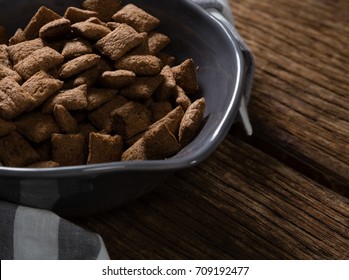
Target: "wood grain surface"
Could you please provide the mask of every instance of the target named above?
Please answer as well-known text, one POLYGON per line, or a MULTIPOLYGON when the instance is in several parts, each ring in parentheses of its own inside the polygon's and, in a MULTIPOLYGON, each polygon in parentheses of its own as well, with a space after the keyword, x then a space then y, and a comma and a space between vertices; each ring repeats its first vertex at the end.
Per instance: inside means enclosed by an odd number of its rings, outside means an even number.
POLYGON ((134 202, 105 214, 90 217, 74 218, 74 222, 102 236, 112 259, 349 259, 349 78, 348 74, 349 58, 349 0, 295 0, 230 0, 230 4, 233 9, 237 28, 256 57, 256 75, 249 111, 254 131, 253 137, 245 137, 240 125, 233 125, 230 134, 214 153, 202 164, 189 170, 179 172, 156 190, 134 202))

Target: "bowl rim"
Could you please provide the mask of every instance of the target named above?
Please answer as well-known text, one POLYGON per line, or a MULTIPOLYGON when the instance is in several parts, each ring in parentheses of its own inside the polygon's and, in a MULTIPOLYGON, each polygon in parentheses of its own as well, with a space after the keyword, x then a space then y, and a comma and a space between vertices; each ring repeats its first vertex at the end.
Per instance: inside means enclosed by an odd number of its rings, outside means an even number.
POLYGON ((222 142, 226 136, 237 115, 243 94, 244 82, 244 70, 245 68, 243 55, 237 40, 227 26, 212 15, 193 2, 185 0, 177 2, 183 3, 189 9, 210 21, 219 26, 226 35, 234 50, 233 54, 236 58, 236 81, 226 110, 223 117, 220 119, 219 124, 212 135, 211 139, 196 152, 184 157, 178 157, 174 156, 167 159, 157 160, 121 161, 95 164, 49 168, 6 167, 0 165, 0 176, 9 177, 28 177, 45 178, 66 177, 98 174, 114 172, 119 172, 150 171, 154 172, 159 171, 179 170, 194 166, 206 159, 218 146, 222 142))

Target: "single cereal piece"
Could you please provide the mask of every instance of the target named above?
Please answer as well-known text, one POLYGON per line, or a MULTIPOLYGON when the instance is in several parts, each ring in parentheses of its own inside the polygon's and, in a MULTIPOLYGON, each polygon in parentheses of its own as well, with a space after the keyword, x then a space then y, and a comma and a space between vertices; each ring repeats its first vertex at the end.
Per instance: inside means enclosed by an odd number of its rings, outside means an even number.
POLYGON ((0 92, 4 93, 5 94, 12 100, 16 107, 16 110, 21 113, 27 110, 33 104, 34 100, 31 96, 26 93, 16 81, 9 77, 6 77, 0 81, 0 92))
POLYGON ((100 107, 91 113, 90 113, 88 117, 91 122, 98 128, 102 130, 102 129, 106 129, 110 125, 111 119, 111 115, 110 117, 111 112, 127 103, 128 102, 126 98, 117 95, 110 101, 100 107))
POLYGON ((63 79, 71 77, 81 73, 97 65, 101 57, 95 54, 86 54, 69 61, 62 66, 59 73, 60 78, 64 78, 63 79))
POLYGON ((179 130, 179 141, 183 147, 184 146, 187 145, 193 138, 197 132, 199 128, 202 123, 206 106, 204 98, 200 98, 191 104, 185 113, 181 122, 179 130))
POLYGON ((16 128, 16 126, 12 123, 14 122, 3 120, 5 119, 0 118, 0 138, 9 134, 13 132, 16 128))
POLYGON ((75 23, 84 21, 92 17, 96 17, 97 15, 98 14, 94 11, 86 9, 87 10, 77 8, 75 7, 68 7, 64 15, 64 17, 70 21, 73 25, 75 23))
POLYGON ((54 96, 48 99, 43 105, 42 113, 51 113, 53 110, 55 105, 58 104, 62 105, 68 110, 79 110, 86 109, 87 107, 87 87, 88 86, 84 85, 79 86, 79 87, 61 92, 54 96))
POLYGON ((171 41, 169 37, 164 34, 157 32, 153 31, 148 34, 148 44, 149 50, 151 54, 155 55, 162 51, 166 46, 170 44, 171 41))
POLYGON ((17 72, 6 66, 0 64, 0 80, 6 77, 12 78, 14 80, 19 83, 20 83, 22 79, 17 72))
POLYGON ((40 143, 50 139, 53 133, 58 133, 59 129, 51 115, 44 115, 38 112, 34 113, 30 113, 22 117, 15 122, 18 131, 28 139, 35 143, 40 143))
POLYGON ((15 33, 9 40, 9 46, 15 45, 22 42, 27 41, 27 39, 26 39, 24 31, 20 28, 18 28, 15 33))
POLYGON ((147 35, 146 33, 139 33, 131 27, 126 24, 120 24, 117 28, 101 39, 96 43, 97 49, 115 61, 121 57, 127 52, 138 45, 144 40, 146 39, 147 35))
POLYGON ((51 96, 57 93, 62 87, 64 83, 59 80, 54 78, 45 72, 44 71, 40 71, 34 75, 24 83, 21 87, 22 91, 24 92, 33 98, 32 106, 26 111, 31 110, 39 106, 47 99, 51 96))
POLYGON ((40 162, 34 163, 27 166, 29 168, 53 168, 61 166, 56 162, 52 161, 42 161, 40 162))
POLYGON ((181 87, 177 86, 176 87, 174 94, 175 101, 177 105, 181 106, 185 112, 192 103, 189 97, 187 96, 185 92, 181 87))
POLYGON ((146 12, 142 9, 132 4, 127 4, 129 5, 126 5, 120 10, 115 14, 112 17, 116 22, 125 23, 133 27, 136 31, 141 32, 148 32, 153 30, 159 26, 160 24, 160 20, 146 12))
POLYGON ((93 86, 98 79, 100 74, 98 66, 95 66, 83 72, 71 80, 65 83, 67 89, 68 88, 72 88, 77 87, 81 85, 86 84, 88 88, 93 86))
POLYGON ((0 25, 0 44, 7 44, 8 42, 8 38, 9 40, 6 28, 2 25, 0 25))
POLYGON ((122 6, 121 0, 86 0, 82 3, 82 7, 85 9, 90 10, 97 12, 97 17, 103 21, 109 21, 112 17, 122 6))
POLYGON ((33 75, 41 70, 48 71, 58 66, 63 63, 64 57, 59 53, 53 49, 49 47, 45 47, 36 51, 35 51, 30 55, 26 58, 15 65, 14 68, 25 80, 29 79, 33 75))
POLYGON ((154 102, 156 103, 152 103, 149 107, 152 114, 152 122, 154 123, 159 120, 166 116, 166 115, 172 111, 172 105, 168 102, 154 102))
POLYGON ((63 105, 57 104, 56 104, 53 111, 55 120, 61 132, 69 134, 70 133, 74 133, 78 132, 78 123, 66 109, 63 105))
POLYGON ((87 102, 88 100, 87 110, 93 110, 101 106, 114 98, 118 92, 118 90, 112 89, 93 88, 89 88, 87 92, 87 102))
POLYGON ((83 39, 79 38, 66 42, 64 46, 62 52, 63 57, 64 55, 65 60, 70 60, 86 54, 90 54, 93 52, 91 44, 87 41, 83 39))
POLYGON ((155 95, 156 99, 159 101, 165 101, 169 99, 173 94, 175 90, 176 85, 176 81, 174 77, 173 73, 171 69, 167 64, 161 71, 161 73, 160 73, 164 78, 160 86, 155 95))
POLYGON ((81 134, 53 134, 51 139, 52 147, 52 160, 57 163, 61 166, 67 166, 80 165, 84 163, 84 146, 85 142, 84 135, 80 133, 81 134))
POLYGON ((65 18, 59 18, 61 19, 54 20, 46 24, 40 28, 39 33, 39 37, 43 39, 50 40, 56 40, 65 36, 69 34, 71 30, 71 24, 69 20, 65 18))
POLYGON ((180 146, 175 136, 168 130, 167 126, 163 124, 158 124, 160 125, 155 126, 150 130, 146 132, 142 138, 141 138, 134 144, 129 148, 122 154, 122 160, 147 160, 164 159, 173 155, 180 150, 180 146))
POLYGON ((109 28, 105 26, 98 24, 86 21, 82 22, 79 22, 72 25, 71 27, 74 33, 87 39, 93 41, 97 41, 104 37, 109 33, 111 32, 109 28))
POLYGON ((31 40, 38 37, 40 28, 46 24, 54 20, 62 18, 58 15, 58 14, 51 10, 43 6, 42 6, 33 17, 25 28, 24 31, 25 37, 29 40, 31 40))
MULTIPOLYGON (((148 44, 148 34, 145 39, 137 46, 128 52, 127 55, 151 55, 148 44)), ((120 24, 119 22, 118 24, 120 24)))
POLYGON ((14 118, 22 113, 11 98, 4 92, 1 89, 0 91, 0 117, 5 118, 3 119, 9 120, 14 118))
POLYGON ((30 55, 35 51, 41 49, 45 46, 43 40, 40 38, 38 38, 33 40, 21 42, 17 44, 10 46, 9 46, 8 50, 9 56, 14 65, 26 58, 30 55))
POLYGON ((113 121, 113 129, 116 133, 121 135, 126 138, 130 138, 136 135, 141 132, 145 131, 151 123, 151 113, 145 106, 140 103, 131 101, 120 107, 114 110, 111 114, 113 121))
POLYGON ((11 67, 11 64, 9 55, 8 50, 8 46, 4 44, 0 44, 0 65, 6 66, 7 67, 11 67))
POLYGON ((116 61, 115 66, 117 69, 128 70, 133 72, 137 75, 153 75, 158 74, 161 70, 161 60, 155 56, 149 55, 128 55, 130 56, 125 56, 116 61))
POLYGON ((136 77, 135 73, 125 70, 117 70, 115 71, 108 71, 104 72, 100 78, 99 82, 105 87, 118 89, 124 87, 128 85, 134 81, 136 77))
POLYGON ((0 159, 4 166, 13 167, 24 167, 38 160, 39 160, 39 156, 27 140, 21 135, 16 131, 15 131, 10 134, 0 139, 0 159))
POLYGON ((105 134, 91 132, 89 138, 89 154, 87 164, 92 164, 119 161, 121 157, 123 149, 123 140, 121 136, 117 135, 113 136, 105 134))
POLYGON ((183 109, 179 106, 178 106, 170 112, 165 116, 150 126, 149 126, 148 130, 151 130, 152 128, 161 124, 165 124, 168 128, 171 133, 177 136, 180 125, 180 124, 184 115, 184 113, 183 109))
POLYGON ((173 67, 172 68, 177 84, 186 91, 187 94, 193 93, 197 91, 198 91, 199 87, 197 77, 197 70, 192 59, 188 59, 184 61, 184 62, 177 66, 173 67))
POLYGON ((169 65, 167 66, 173 67, 175 65, 176 59, 176 58, 167 53, 163 52, 161 52, 156 55, 162 62, 163 67, 164 66, 169 65))
POLYGON ((157 76, 145 77, 137 77, 134 82, 120 91, 120 94, 130 99, 141 100, 145 100, 150 98, 160 85, 163 80, 163 76, 161 75, 155 75, 157 76))

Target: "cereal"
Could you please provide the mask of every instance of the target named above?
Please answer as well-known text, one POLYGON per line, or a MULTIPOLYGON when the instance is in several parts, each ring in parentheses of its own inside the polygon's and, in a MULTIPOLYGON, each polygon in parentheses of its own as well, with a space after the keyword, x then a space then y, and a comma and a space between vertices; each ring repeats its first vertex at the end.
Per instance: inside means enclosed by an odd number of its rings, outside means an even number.
POLYGON ((160 85, 163 79, 163 75, 155 75, 157 76, 145 77, 136 77, 133 83, 132 83, 128 86, 124 88, 120 91, 120 94, 130 99, 141 100, 149 99, 160 85))
POLYGON ((14 35, 9 39, 9 46, 18 44, 19 43, 23 42, 27 40, 25 36, 24 31, 20 28, 18 28, 14 35))
POLYGON ((39 37, 43 39, 50 40, 56 40, 65 36, 70 33, 71 29, 71 24, 69 20, 64 18, 54 20, 46 24, 40 28, 39 33, 39 37))
POLYGON ((141 132, 145 131, 151 123, 151 113, 145 106, 140 103, 136 102, 129 102, 124 105, 120 107, 113 111, 112 111, 111 115, 113 119, 113 130, 118 134, 123 135, 126 139, 134 136, 141 132))
POLYGON ((62 166, 80 165, 84 163, 84 146, 85 144, 84 135, 80 133, 81 134, 53 134, 51 139, 52 145, 52 160, 62 166))
POLYGON ((196 73, 196 68, 192 59, 188 59, 179 65, 172 68, 177 84, 182 88, 188 93, 192 93, 198 91, 199 88, 196 73))
POLYGON ((14 65, 26 58, 30 55, 35 51, 40 49, 44 47, 44 43, 42 39, 38 38, 32 40, 21 42, 17 44, 9 46, 8 50, 9 56, 14 65))
POLYGON ((62 133, 74 133, 78 132, 78 126, 77 122, 71 115, 63 105, 57 104, 54 107, 54 112, 53 110, 55 120, 57 125, 62 133))
POLYGON ((125 23, 133 27, 136 31, 141 32, 148 32, 153 30, 159 26, 160 22, 157 18, 144 11, 144 10, 132 4, 129 4, 125 6, 115 14, 112 17, 116 22, 125 23))
POLYGON ((117 28, 101 39, 96 43, 97 49, 115 61, 117 60, 130 50, 140 44, 147 37, 146 33, 139 33, 131 27, 126 24, 120 24, 117 28))
MULTIPOLYGON (((15 107, 15 111, 18 112, 12 117, 16 117, 19 113, 20 114, 24 112, 30 107, 33 102, 34 101, 32 97, 24 92, 20 86, 16 81, 9 77, 6 77, 0 81, 0 92, 6 95, 13 103, 15 107)), ((1 107, 1 103, 0 101, 0 105, 1 107)))
POLYGON ((91 164, 107 162, 120 161, 123 149, 123 138, 118 135, 113 136, 105 134, 91 132, 89 136, 89 153, 87 161, 87 164, 91 164))
POLYGON ((109 21, 114 14, 122 7, 121 0, 85 0, 82 4, 83 9, 91 10, 96 12, 99 19, 103 21, 109 21))
POLYGON ((87 87, 86 85, 82 85, 80 86, 69 90, 63 91, 52 97, 47 100, 43 105, 42 113, 49 113, 53 112, 54 106, 57 104, 63 105, 67 110, 79 110, 86 109, 87 107, 87 87))
POLYGON ((157 18, 133 4, 122 6, 120 0, 85 0, 82 5, 84 9, 72 7, 67 8, 63 18, 46 7, 41 7, 23 30, 19 28, 10 39, 4 38, 5 45, 0 43, 0 163, 5 166, 36 168, 49 168, 85 164, 92 164, 125 160, 150 160, 165 159, 172 156, 191 141, 198 131, 203 120, 205 105, 204 98, 192 102, 188 96, 198 90, 197 69, 192 59, 188 59, 177 65, 175 57, 165 51, 170 42, 170 38, 158 29, 160 22, 157 18))
POLYGON ((200 98, 190 105, 188 109, 185 113, 181 122, 179 130, 179 142, 180 142, 182 146, 187 145, 193 138, 197 132, 202 122, 204 114, 205 108, 206 107, 204 98, 200 98))
POLYGON ((115 71, 105 71, 102 75, 100 79, 100 83, 104 86, 110 88, 114 88, 118 89, 126 86, 133 82, 136 77, 135 73, 131 71, 125 70, 117 70, 115 71))
POLYGON ((116 60, 115 67, 118 69, 128 70, 131 71, 137 75, 153 75, 158 74, 161 70, 161 60, 155 56, 149 55, 128 55, 130 56, 125 56, 117 61, 116 60))
POLYGON ((58 15, 58 14, 51 10, 43 6, 42 6, 33 17, 25 28, 24 31, 25 38, 29 40, 36 39, 39 35, 39 31, 41 27, 50 22, 54 20, 62 18, 58 15))
POLYGON ((27 140, 16 131, 15 131, 10 134, 0 139, 0 159, 3 165, 11 167, 24 167, 38 160, 39 156, 27 140))
POLYGON ((18 120, 15 123, 18 131, 28 139, 35 143, 45 142, 43 141, 50 139, 53 133, 58 133, 59 130, 52 116, 50 115, 44 115, 39 112, 34 113, 30 113, 22 117, 18 120))
POLYGON ((95 54, 86 54, 69 61, 62 66, 60 70, 59 76, 64 79, 67 78, 74 76, 83 72, 91 68, 96 65, 99 61, 101 57, 95 54))
POLYGON ((15 130, 16 128, 16 126, 12 123, 14 122, 3 120, 5 119, 0 118, 0 138, 9 134, 15 130))
POLYGON ((118 91, 113 89, 91 88, 89 88, 87 92, 87 98, 88 104, 86 109, 89 110, 93 110, 101 106, 114 98, 118 91))
POLYGON ((93 41, 97 41, 101 39, 111 32, 109 28, 102 25, 91 22, 83 21, 85 22, 79 22, 72 25, 71 27, 74 33, 87 39, 93 41))
POLYGON ((73 25, 75 23, 84 21, 92 17, 96 17, 97 15, 98 14, 94 11, 82 9, 74 7, 69 7, 65 12, 64 17, 70 21, 73 25))
POLYGON ((15 65, 14 68, 25 80, 29 79, 33 75, 41 70, 47 71, 52 69, 56 67, 62 63, 64 59, 62 55, 53 49, 49 47, 45 47, 35 51, 30 55, 15 65))
POLYGON ((25 82, 21 87, 22 91, 24 92, 33 98, 32 106, 28 109, 33 109, 39 106, 46 100, 51 96, 55 94, 60 90, 63 85, 63 82, 59 80, 54 78, 50 75, 43 71, 39 71, 25 82))

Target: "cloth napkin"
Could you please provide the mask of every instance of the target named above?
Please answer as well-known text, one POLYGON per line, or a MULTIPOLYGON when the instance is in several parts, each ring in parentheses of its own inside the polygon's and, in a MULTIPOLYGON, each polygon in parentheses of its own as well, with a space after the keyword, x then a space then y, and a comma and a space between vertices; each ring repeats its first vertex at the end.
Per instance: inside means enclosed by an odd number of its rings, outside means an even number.
MULTIPOLYGON (((0 201, 0 260, 23 260, 27 259, 36 260, 71 260, 75 259, 82 260, 103 260, 110 259, 102 238, 98 234, 90 232, 58 216, 52 212, 45 210, 36 209, 12 204, 4 201, 0 201)), ((222 15, 231 24, 230 27, 233 28, 233 20, 232 13, 227 0, 191 0, 203 8, 209 10, 213 9, 222 15)))

